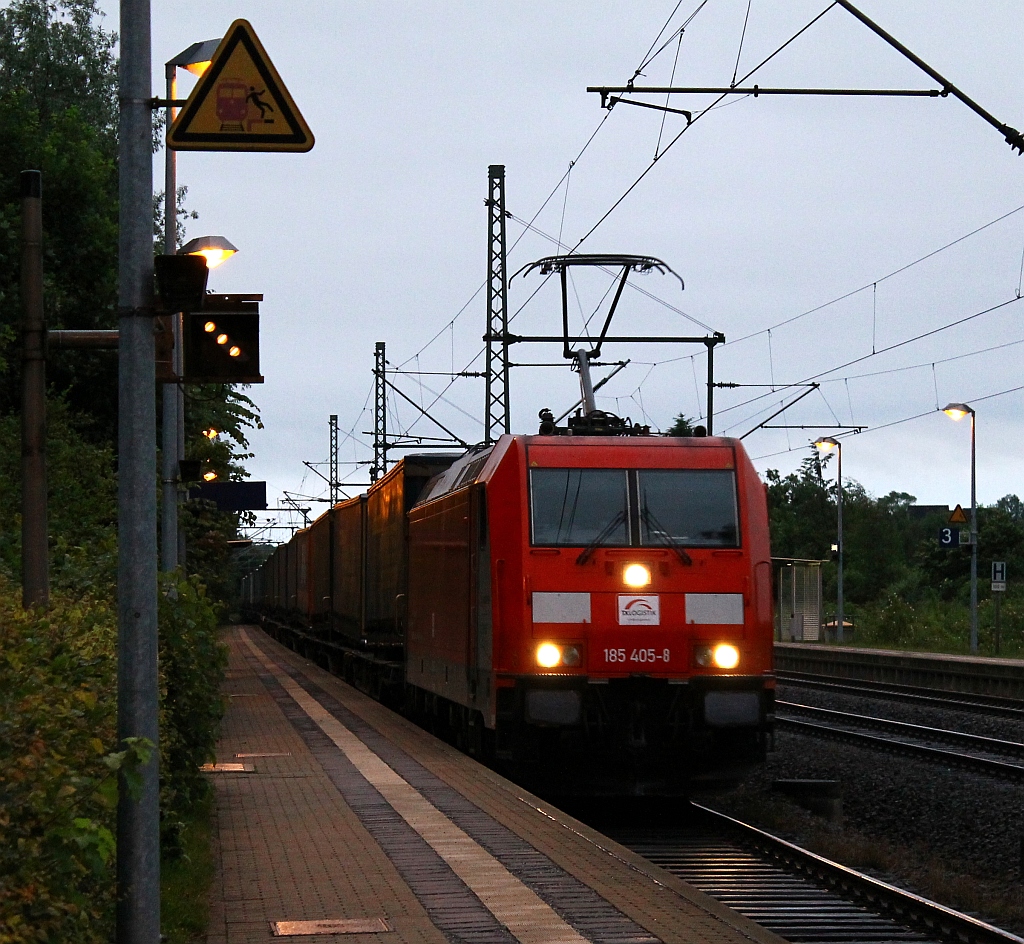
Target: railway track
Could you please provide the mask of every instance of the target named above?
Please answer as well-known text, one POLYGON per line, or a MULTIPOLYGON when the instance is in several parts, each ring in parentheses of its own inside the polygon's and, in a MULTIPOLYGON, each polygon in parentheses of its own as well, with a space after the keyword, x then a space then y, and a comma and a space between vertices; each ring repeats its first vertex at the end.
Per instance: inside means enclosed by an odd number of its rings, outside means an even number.
POLYGON ((788 686, 808 688, 842 694, 912 703, 924 707, 936 707, 1024 720, 1024 701, 1007 697, 950 691, 942 689, 851 679, 834 676, 822 676, 796 672, 778 671, 776 677, 778 682, 788 686))
POLYGON ((881 944, 885 942, 911 942, 928 944, 1024 944, 1023 939, 970 916, 948 908, 831 861, 739 821, 693 803, 693 819, 667 827, 599 827, 612 838, 794 944, 881 944))
POLYGON ((982 774, 1024 781, 1024 744, 954 731, 788 702, 781 700, 776 702, 776 725, 810 735, 848 742, 903 755, 909 755, 982 774), (956 751, 940 745, 956 746, 956 751))

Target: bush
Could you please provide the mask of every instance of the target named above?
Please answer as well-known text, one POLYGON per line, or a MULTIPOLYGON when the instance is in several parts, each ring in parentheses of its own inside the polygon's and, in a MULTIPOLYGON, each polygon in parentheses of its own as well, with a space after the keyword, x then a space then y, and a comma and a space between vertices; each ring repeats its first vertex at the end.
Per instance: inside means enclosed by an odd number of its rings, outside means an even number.
POLYGON ((227 662, 227 651, 217 638, 217 613, 202 584, 195 577, 187 580, 173 574, 163 576, 159 604, 161 713, 160 718, 162 843, 165 853, 178 850, 182 820, 206 795, 209 786, 198 770, 202 764, 213 759, 219 721, 224 711, 220 687, 227 662))
POLYGON ((75 602, 57 598, 46 616, 21 610, 19 589, 0 577, 0 940, 13 942, 47 940, 90 942, 108 940, 114 904, 113 862, 118 758, 110 753, 115 744, 116 618, 108 603, 87 597, 75 602))
MULTIPOLYGON (((110 941, 113 929, 115 882, 113 863, 118 770, 146 762, 146 744, 136 743, 116 751, 116 614, 111 603, 99 596, 73 597, 55 590, 47 613, 21 610, 19 588, 0 575, 0 942, 59 941, 110 941)), ((198 766, 212 757, 221 706, 219 687, 226 661, 223 648, 216 640, 216 610, 197 578, 167 577, 163 583, 160 604, 161 834, 165 850, 176 851, 182 821, 207 793, 198 766)))

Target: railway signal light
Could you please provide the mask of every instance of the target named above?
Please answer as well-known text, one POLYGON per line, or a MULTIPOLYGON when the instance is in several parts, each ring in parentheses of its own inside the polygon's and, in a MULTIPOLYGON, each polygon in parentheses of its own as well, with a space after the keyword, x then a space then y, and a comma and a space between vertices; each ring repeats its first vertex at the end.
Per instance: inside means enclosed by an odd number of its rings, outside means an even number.
POLYGON ((207 260, 200 255, 157 255, 154 260, 154 266, 158 292, 166 312, 184 311, 199 308, 203 303, 205 297, 209 271, 207 260))
POLYGON ((263 383, 259 365, 259 305, 249 296, 207 295, 201 311, 188 312, 186 316, 184 339, 184 381, 190 383, 263 383))

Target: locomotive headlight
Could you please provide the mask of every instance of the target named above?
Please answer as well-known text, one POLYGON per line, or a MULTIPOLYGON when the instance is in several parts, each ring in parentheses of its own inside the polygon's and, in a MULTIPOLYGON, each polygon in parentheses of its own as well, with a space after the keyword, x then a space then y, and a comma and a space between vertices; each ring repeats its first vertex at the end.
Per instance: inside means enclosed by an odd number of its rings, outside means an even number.
POLYGON ((719 644, 714 647, 712 651, 712 660, 714 665, 719 668, 726 669, 731 669, 736 668, 739 663, 740 655, 739 651, 737 647, 729 644, 719 644))
POLYGON ((538 665, 544 668, 553 668, 560 664, 562 657, 562 653, 559 647, 551 643, 546 642, 537 647, 536 654, 536 658, 538 665))
POLYGON ((699 666, 730 670, 738 666, 740 659, 740 652, 736 646, 725 643, 713 645, 698 645, 694 651, 695 661, 699 666))
POLYGON ((622 577, 625 584, 630 587, 637 588, 648 586, 651 582, 651 571, 645 564, 634 563, 626 566, 623 571, 622 577))
POLYGON ((579 649, 575 646, 566 646, 562 652, 561 663, 566 666, 573 667, 579 665, 581 658, 579 649))

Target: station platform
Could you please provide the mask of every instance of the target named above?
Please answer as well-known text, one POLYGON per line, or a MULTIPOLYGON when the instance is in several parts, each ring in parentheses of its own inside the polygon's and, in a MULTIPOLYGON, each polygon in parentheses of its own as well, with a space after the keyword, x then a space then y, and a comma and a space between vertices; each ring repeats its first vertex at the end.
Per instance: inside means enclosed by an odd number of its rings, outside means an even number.
POLYGON ((214 765, 209 774, 216 793, 215 878, 211 901, 209 944, 238 944, 286 937, 298 944, 353 939, 352 944, 659 944, 781 944, 781 939, 455 750, 270 638, 257 627, 244 625, 225 632, 231 656, 224 690, 229 702, 214 765))

